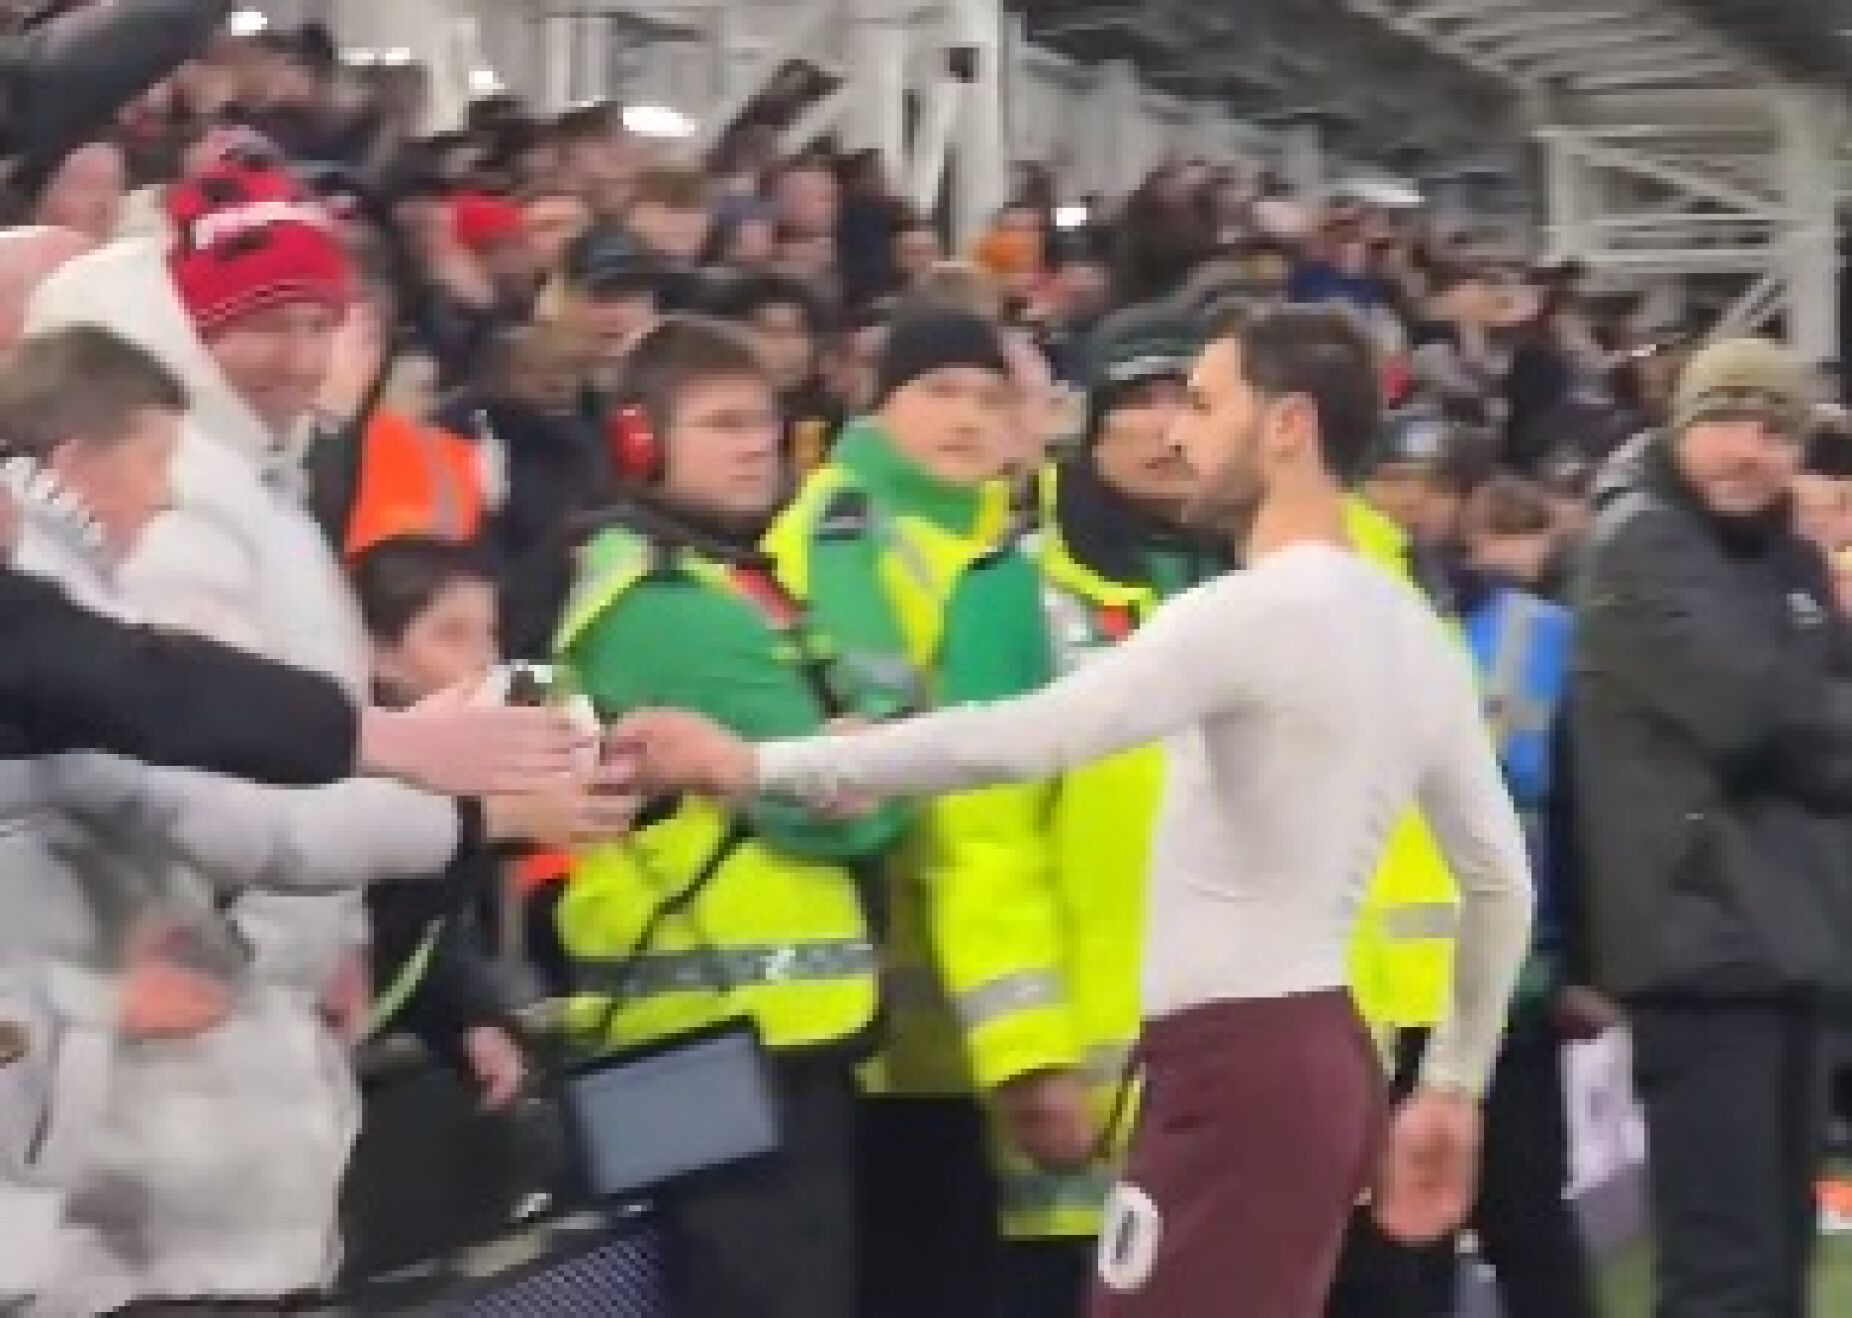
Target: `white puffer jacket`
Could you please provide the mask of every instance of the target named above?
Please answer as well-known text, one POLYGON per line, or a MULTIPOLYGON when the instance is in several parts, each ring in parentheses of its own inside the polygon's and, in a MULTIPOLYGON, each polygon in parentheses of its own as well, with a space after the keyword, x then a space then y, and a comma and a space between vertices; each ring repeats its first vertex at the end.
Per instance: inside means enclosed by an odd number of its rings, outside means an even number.
MULTIPOLYGON (((73 1203, 73 1249, 62 1262, 70 1278, 123 1276, 134 1298, 266 1298, 323 1286, 338 1262, 337 1193, 357 1127, 358 1103, 347 1056, 321 1020, 317 1003, 345 953, 364 943, 364 906, 355 892, 332 897, 264 892, 238 899, 232 915, 255 954, 255 985, 233 1020, 210 1036, 168 1048, 140 1050, 116 1069, 109 1138, 99 1142, 94 1190, 73 1203)), ((301 503, 299 465, 225 381, 181 307, 156 244, 124 240, 73 262, 42 286, 29 309, 28 332, 77 324, 107 327, 149 351, 182 377, 193 407, 175 466, 175 506, 152 526, 120 577, 127 598, 143 616, 332 675, 358 697, 366 688, 367 652, 358 615, 336 560, 301 503)), ((388 783, 360 780, 322 789, 342 821, 313 865, 342 856, 387 872, 406 835, 454 839, 453 804, 388 783)), ((426 869, 441 869, 449 854, 441 845, 425 858, 426 869)))

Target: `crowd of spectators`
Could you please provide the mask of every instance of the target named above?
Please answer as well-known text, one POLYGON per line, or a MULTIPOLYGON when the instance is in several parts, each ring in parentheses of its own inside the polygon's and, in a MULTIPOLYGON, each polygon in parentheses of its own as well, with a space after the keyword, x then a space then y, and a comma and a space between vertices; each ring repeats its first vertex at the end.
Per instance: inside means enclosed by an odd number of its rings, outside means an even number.
MULTIPOLYGON (((339 748, 301 767, 243 745, 211 766, 279 781, 325 781, 362 764, 447 793, 485 790, 421 743, 412 755, 386 713, 446 695, 507 659, 551 664, 587 539, 647 485, 658 391, 684 388, 685 375, 633 359, 663 322, 733 325, 776 395, 777 485, 788 499, 860 419, 938 364, 982 364, 984 352, 888 335, 932 315, 991 326, 1008 380, 1009 444, 986 460, 1015 484, 1020 527, 1038 519, 1038 476, 1125 404, 1099 370, 1101 329, 1129 312, 1191 327, 1285 303, 1339 303, 1369 332, 1390 412, 1359 491, 1398 531, 1435 602, 1468 617, 1496 584, 1567 604, 1603 469, 1635 434, 1670 425, 1684 338, 1638 325, 1631 303, 1593 295, 1585 270, 1529 267, 1474 248, 1423 213, 1290 194, 1262 169, 1226 161, 1174 160, 1125 196, 1062 207, 1050 172, 1025 164, 989 230, 963 245, 896 195, 875 154, 821 146, 784 158, 776 145, 787 106, 757 102, 704 159, 626 126, 623 106, 600 102, 545 115, 510 93, 476 101, 461 127, 432 134, 418 69, 344 64, 332 35, 314 27, 215 41, 92 131, 20 150, 0 192, 0 342, 16 348, 0 391, 0 483, 27 531, 129 561, 119 586, 86 567, 43 571, 96 611, 127 622, 144 617, 335 677, 341 686, 282 687, 213 644, 57 630, 35 583, 7 574, 8 680, 51 693, 50 662, 13 639, 29 616, 48 656, 71 646, 139 691, 195 671, 291 720, 318 720, 339 748), (63 442, 129 426, 143 468, 63 442), (174 492, 148 507, 146 471, 172 463, 174 492)), ((352 1136, 343 1058, 325 1055, 323 1024, 349 1042, 411 1031, 499 1111, 516 1107, 535 1067, 522 1008, 573 988, 552 922, 569 867, 553 850, 627 829, 637 802, 584 768, 558 791, 489 794, 481 807, 371 781, 315 806, 251 808, 270 832, 235 844, 198 822, 169 842, 198 867, 242 876, 204 904, 238 946, 188 950, 195 961, 242 955, 260 966, 266 994, 216 1003, 128 921, 112 949, 64 947, 60 912, 0 939, 0 1072, 31 1042, 7 1031, 12 964, 26 953, 128 958, 147 1009, 131 1037, 199 1044, 183 1064, 239 1076, 209 1098, 171 1084, 175 1056, 119 1063, 110 1078, 120 1172, 151 1147, 220 1145, 173 1176, 158 1209, 80 1197, 70 1212, 94 1227, 96 1248, 35 1282, 87 1313, 139 1302, 278 1297, 328 1282, 333 1225, 315 1218, 352 1136), (297 890, 343 870, 443 879, 371 893, 372 965, 353 956, 357 901, 297 890), (120 1214, 144 1211, 162 1224, 125 1259, 120 1214)), ((1852 606, 1852 440, 1838 415, 1812 419, 1799 524, 1836 566, 1840 606, 1852 606)), ((186 740, 96 719, 61 746, 5 721, 9 756, 101 744, 148 761, 189 763, 217 730, 203 695, 186 740)), ((1600 1031, 1616 1016, 1575 971, 1564 917, 1550 1044, 1600 1031)), ((1528 1263, 1583 1293, 1524 1304, 1522 1250, 1506 1276, 1513 1315, 1591 1313, 1576 1245, 1528 1263)), ((354 1255, 391 1257, 392 1213, 354 1205, 354 1255)), ((224 808, 157 777, 146 797, 183 820, 224 808)), ((363 1138, 356 1185, 417 1173, 363 1138)), ((1561 1085, 1555 1061, 1522 1076, 1532 1095, 1561 1085)), ((717 434, 753 428, 745 405, 715 413, 717 434)), ((31 897, 0 886, 6 919, 31 897)), ((1560 1148, 1537 1175, 1561 1186, 1560 1148)))

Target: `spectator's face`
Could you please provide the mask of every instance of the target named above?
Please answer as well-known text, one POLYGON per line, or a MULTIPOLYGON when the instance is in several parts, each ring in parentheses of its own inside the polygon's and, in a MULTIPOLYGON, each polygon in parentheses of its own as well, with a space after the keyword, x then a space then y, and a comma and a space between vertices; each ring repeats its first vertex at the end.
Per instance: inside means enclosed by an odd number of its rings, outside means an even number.
POLYGON ((99 143, 85 146, 73 153, 53 175, 39 201, 33 216, 35 223, 77 231, 99 245, 114 239, 119 226, 127 185, 126 165, 121 150, 112 144, 99 143))
POLYGON ((547 268, 524 233, 489 245, 480 253, 484 267, 500 294, 518 301, 532 296, 547 268))
POLYGON ((1011 436, 1016 417, 1016 392, 1009 378, 981 368, 951 367, 931 371, 894 392, 882 407, 882 417, 890 437, 902 454, 932 477, 951 485, 975 486, 1000 474, 1012 455, 1011 436))
POLYGON ((1852 545, 1852 479, 1802 473, 1794 480, 1794 491, 1797 529, 1830 556, 1852 545))
POLYGON ((583 293, 571 298, 570 326, 584 335, 590 345, 590 354, 597 364, 609 366, 621 363, 632 343, 655 324, 660 315, 655 296, 647 291, 612 290, 598 293, 583 293))
POLYGON ((802 280, 816 280, 829 277, 835 266, 835 247, 833 237, 824 234, 813 236, 786 236, 780 244, 779 268, 789 276, 802 280))
POLYGON ((839 189, 833 176, 819 168, 788 171, 778 181, 776 199, 780 222, 787 230, 806 235, 834 235, 840 206, 839 189))
POLYGON ((397 643, 375 646, 375 671, 377 678, 407 699, 418 700, 478 678, 494 666, 500 656, 497 601, 494 589, 487 581, 459 577, 439 590, 427 608, 413 620, 397 643))
POLYGON ((117 560, 129 556, 146 528, 171 502, 171 466, 179 443, 182 421, 180 413, 145 409, 136 414, 126 433, 111 443, 96 443, 80 437, 54 450, 49 465, 55 476, 80 498, 103 533, 107 549, 117 560))
POLYGON ((730 236, 724 258, 727 263, 737 268, 747 270, 762 270, 768 268, 778 257, 778 243, 775 225, 767 219, 749 219, 739 223, 730 236))
POLYGON ((300 420, 308 414, 329 371, 335 336, 342 319, 339 312, 324 306, 298 303, 251 314, 214 333, 205 344, 232 390, 239 395, 279 438, 289 435, 300 420))
POLYGON ((830 357, 827 371, 829 391, 852 416, 865 413, 873 406, 878 366, 886 338, 885 326, 875 325, 858 330, 844 337, 830 357))
POLYGON ((570 413, 577 405, 585 376, 585 354, 563 334, 541 334, 530 337, 517 351, 509 371, 508 386, 515 399, 543 412, 558 414, 570 413))
POLYGON ((1186 403, 1186 386, 1182 380, 1160 379, 1136 386, 1104 417, 1099 435, 1094 439, 1095 467, 1108 486, 1142 504, 1181 509, 1196 489, 1196 475, 1171 440, 1186 403))
POLYGON ((916 227, 903 230, 896 236, 894 257, 896 270, 904 281, 912 284, 923 278, 944 256, 937 233, 930 228, 916 227))
POLYGON ((1799 439, 1760 415, 1704 420, 1690 426, 1673 440, 1677 466, 1708 509, 1723 516, 1756 515, 1770 510, 1791 487, 1801 465, 1802 445, 1799 439))
POLYGON ((1110 276, 1105 266, 1089 261, 1078 261, 1065 264, 1058 274, 1057 290, 1062 314, 1070 320, 1083 321, 1096 317, 1106 310, 1110 301, 1110 276))
POLYGON ((1507 534, 1485 533, 1474 536, 1465 546, 1468 563, 1481 570, 1501 575, 1523 584, 1534 585, 1542 579, 1552 563, 1560 542, 1556 535, 1547 530, 1528 534, 1507 534))
POLYGON ((760 356, 777 389, 781 392, 799 388, 810 379, 815 369, 816 344, 803 308, 786 305, 771 305, 759 309, 752 318, 751 329, 760 356))
POLYGON ((527 206, 525 214, 526 230, 536 258, 544 271, 558 270, 570 245, 591 226, 591 213, 584 201, 573 195, 557 194, 537 198, 527 206))
POLYGON ((674 417, 665 438, 668 457, 662 491, 674 503, 731 518, 753 521, 775 509, 782 487, 781 422, 776 400, 768 381, 749 377, 719 377, 688 384, 674 402, 674 417))
POLYGON ((712 214, 706 207, 676 208, 654 202, 647 202, 633 207, 627 225, 635 238, 650 252, 680 264, 692 264, 699 261, 706 248, 712 223, 712 214))
POLYGON ((1362 482, 1364 497, 1371 505, 1421 545, 1439 545, 1451 540, 1461 509, 1461 499, 1431 468, 1420 463, 1386 463, 1379 466, 1362 482))
POLYGON ((1016 235, 1025 240, 1033 240, 1039 245, 1043 232, 1043 227, 1040 213, 1031 207, 1011 207, 1004 210, 999 216, 996 227, 998 232, 1016 235))

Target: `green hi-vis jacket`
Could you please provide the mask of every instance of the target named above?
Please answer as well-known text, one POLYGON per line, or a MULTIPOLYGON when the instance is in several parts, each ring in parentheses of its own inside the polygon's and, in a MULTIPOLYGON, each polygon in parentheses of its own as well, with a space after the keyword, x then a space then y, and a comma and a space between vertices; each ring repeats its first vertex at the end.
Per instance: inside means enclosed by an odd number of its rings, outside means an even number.
MULTIPOLYGON (((579 855, 557 917, 579 981, 572 1022, 596 1043, 621 1046, 672 1037, 723 1020, 751 1017, 771 1048, 826 1047, 857 1039, 873 1026, 878 1000, 876 951, 853 863, 878 854, 897 837, 905 816, 892 808, 853 823, 821 819, 789 803, 762 799, 746 809, 743 835, 714 803, 689 799, 665 821, 643 828, 630 839, 579 855), (733 844, 691 902, 677 901, 733 836, 733 844)), ((806 674, 814 643, 778 595, 768 569, 724 564, 688 548, 672 549, 620 525, 591 542, 557 642, 561 659, 605 720, 645 706, 696 709, 745 737, 761 739, 814 734, 831 714, 806 674)))
MULTIPOLYGON (((1047 831, 1053 856, 1049 880, 1062 914, 1062 968, 1083 1053, 1082 1071, 1097 1122, 1117 1121, 1110 1155, 1076 1171, 1055 1172, 1038 1167, 993 1126, 992 1160, 999 1190, 1000 1228, 1005 1238, 1020 1240, 1095 1236, 1133 1123, 1126 1067, 1141 1027, 1140 974, 1151 851, 1164 783, 1164 751, 1156 746, 1126 752, 1066 774, 1055 784, 1047 831)), ((1130 636, 1163 601, 1202 580, 1209 567, 1200 554, 1173 553, 1153 547, 1127 557, 1143 565, 1143 579, 1127 582, 1106 576, 1077 557, 1062 523, 1059 470, 1051 467, 1042 474, 1039 529, 1029 543, 1043 581, 1043 602, 1057 677, 1073 671, 1130 636)))
MULTIPOLYGON (((954 487, 931 478, 899 454, 876 423, 863 421, 843 433, 830 464, 814 474, 764 542, 785 587, 805 603, 814 624, 840 648, 843 667, 897 689, 896 670, 905 670, 911 708, 1011 698, 1043 686, 1051 670, 1035 566, 1012 544, 1008 490, 1000 483, 980 488, 954 487)), ((1048 880, 1048 786, 1002 786, 923 802, 888 874, 889 919, 883 948, 889 1047, 867 1079, 877 1092, 942 1095, 988 1089, 1033 1071, 1078 1065, 1084 1052, 1065 981, 1063 914, 1048 880)))

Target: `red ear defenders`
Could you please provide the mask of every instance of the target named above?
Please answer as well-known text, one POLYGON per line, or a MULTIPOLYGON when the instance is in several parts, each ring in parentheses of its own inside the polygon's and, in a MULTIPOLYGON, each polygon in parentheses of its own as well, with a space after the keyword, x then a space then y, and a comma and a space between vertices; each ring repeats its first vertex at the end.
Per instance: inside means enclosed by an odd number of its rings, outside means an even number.
POLYGON ((643 408, 635 404, 626 404, 612 414, 607 426, 607 442, 616 471, 625 480, 640 484, 653 484, 662 478, 664 462, 663 448, 643 408))

